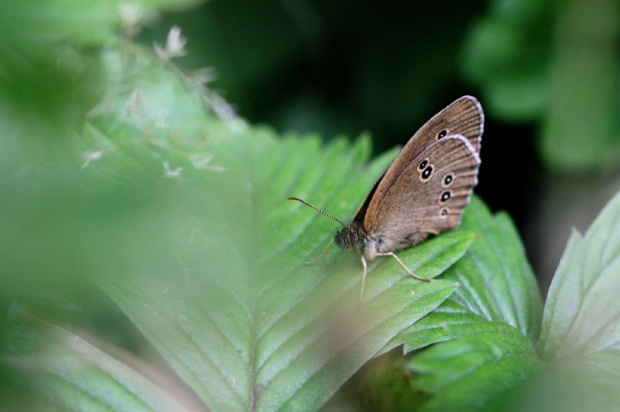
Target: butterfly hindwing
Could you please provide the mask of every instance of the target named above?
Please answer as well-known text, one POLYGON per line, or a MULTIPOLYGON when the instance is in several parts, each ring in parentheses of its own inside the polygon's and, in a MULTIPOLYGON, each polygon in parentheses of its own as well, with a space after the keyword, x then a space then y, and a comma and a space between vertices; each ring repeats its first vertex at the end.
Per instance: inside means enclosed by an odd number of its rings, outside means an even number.
POLYGON ((400 249, 419 242, 430 234, 436 234, 459 225, 463 208, 468 204, 473 187, 477 184, 477 176, 480 160, 478 153, 466 137, 458 135, 445 137, 433 143, 408 164, 401 174, 380 197, 373 197, 376 207, 372 210, 368 210, 363 224, 372 237, 384 237, 391 247, 400 249))

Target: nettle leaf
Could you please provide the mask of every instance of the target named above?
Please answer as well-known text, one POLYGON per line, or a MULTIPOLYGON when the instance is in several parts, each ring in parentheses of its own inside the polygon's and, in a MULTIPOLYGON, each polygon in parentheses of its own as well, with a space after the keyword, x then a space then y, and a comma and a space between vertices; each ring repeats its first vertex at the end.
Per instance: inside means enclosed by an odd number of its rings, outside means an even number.
POLYGON ((620 284, 620 194, 617 194, 608 204, 594 222, 584 237, 573 231, 550 287, 544 314, 543 325, 539 350, 542 358, 548 362, 559 362, 582 359, 599 367, 603 372, 612 358, 614 363, 618 363, 618 352, 620 348, 620 308, 616 294, 620 284))
POLYGON ((487 207, 477 198, 473 198, 463 217, 462 228, 479 235, 465 256, 444 273, 443 278, 457 281, 461 286, 437 309, 405 331, 386 346, 385 351, 403 343, 405 352, 437 344, 413 357, 409 365, 411 370, 419 375, 415 382, 415 387, 434 395, 424 408, 440 410, 463 406, 477 408, 485 406, 507 391, 520 385, 539 371, 541 365, 534 348, 539 334, 542 303, 535 279, 525 257, 524 251, 512 222, 505 214, 491 215, 487 207))
POLYGON ((519 387, 542 370, 542 366, 534 350, 520 331, 509 325, 499 322, 479 322, 458 330, 457 339, 435 345, 418 355, 409 363, 410 369, 419 374, 415 382, 415 387, 435 395, 431 400, 423 405, 422 410, 450 410, 456 407, 475 410, 483 408, 508 391, 519 387))
MULTIPOLYGON (((430 283, 414 280, 391 258, 370 262, 363 305, 358 305, 362 268, 357 256, 334 248, 315 265, 303 264, 320 253, 338 229, 337 223, 301 204, 285 200, 285 195, 299 195, 344 219, 351 218, 376 179, 394 157, 394 151, 365 166, 371 148, 366 137, 352 145, 341 139, 322 149, 320 140, 294 137, 279 139, 271 130, 209 122, 207 140, 199 142, 201 153, 209 155, 209 163, 187 161, 188 147, 164 146, 165 137, 159 136, 155 146, 121 127, 124 144, 82 169, 89 186, 83 196, 94 196, 88 219, 70 214, 60 216, 57 237, 68 239, 73 254, 63 267, 75 263, 88 270, 96 284, 116 302, 178 375, 210 410, 319 409, 357 369, 379 352, 395 336, 441 304, 456 288, 453 280, 436 280, 430 283), (110 177, 121 186, 110 191, 110 177), (137 173, 139 178, 125 178, 137 173)), ((452 231, 398 254, 405 264, 419 275, 435 278, 462 257, 476 236, 464 231, 452 231)), ((55 385, 50 396, 54 400, 72 398, 74 389, 55 385)), ((94 384, 105 372, 84 370, 80 377, 87 384, 94 384)), ((114 142, 114 133, 106 137, 114 142)))
POLYGON ((542 311, 542 301, 536 280, 527 260, 524 249, 517 231, 508 215, 501 212, 493 216, 488 209, 478 198, 473 198, 471 206, 464 215, 462 228, 480 234, 480 239, 475 242, 466 257, 446 273, 445 278, 457 280, 462 285, 450 299, 472 312, 490 321, 500 321, 516 327, 526 336, 531 345, 535 346, 539 336, 542 311))
MULTIPOLYGON (((340 139, 323 151, 318 140, 293 138, 281 141, 267 130, 248 130, 212 143, 209 148, 225 171, 218 173, 188 173, 178 185, 184 197, 192 200, 183 207, 187 220, 178 227, 181 234, 174 239, 179 266, 149 273, 128 273, 99 285, 113 298, 176 371, 188 383, 211 410, 318 409, 363 364, 374 356, 391 338, 441 304, 454 291, 455 283, 447 279, 426 283, 411 278, 393 260, 377 260, 370 265, 363 306, 357 304, 362 269, 357 256, 334 249, 313 266, 302 263, 319 254, 338 228, 336 223, 300 204, 284 200, 286 195, 299 195, 338 216, 351 217, 372 183, 388 164, 393 153, 364 167, 369 151, 368 139, 362 139, 352 146, 340 139)), ((474 237, 469 233, 457 231, 436 238, 400 255, 405 263, 422 276, 436 277, 464 254, 474 237)))
POLYGON ((620 402, 620 353, 619 349, 620 307, 616 295, 619 286, 620 260, 620 193, 609 202, 583 237, 575 232, 571 236, 550 288, 545 308, 538 352, 545 365, 545 372, 525 385, 518 398, 513 395, 512 404, 527 410, 534 408, 541 410, 615 410, 620 402))
POLYGON ((385 349, 390 349, 404 342, 406 352, 421 348, 433 343, 453 339, 459 335, 458 330, 468 328, 470 324, 489 322, 501 322, 514 326, 526 336, 532 347, 536 345, 539 335, 542 312, 542 302, 536 280, 526 259, 524 250, 517 233, 509 217, 503 212, 493 216, 481 200, 474 196, 464 213, 461 228, 477 235, 476 240, 465 256, 445 272, 442 278, 455 280, 461 285, 448 300, 426 318, 409 328, 385 349))

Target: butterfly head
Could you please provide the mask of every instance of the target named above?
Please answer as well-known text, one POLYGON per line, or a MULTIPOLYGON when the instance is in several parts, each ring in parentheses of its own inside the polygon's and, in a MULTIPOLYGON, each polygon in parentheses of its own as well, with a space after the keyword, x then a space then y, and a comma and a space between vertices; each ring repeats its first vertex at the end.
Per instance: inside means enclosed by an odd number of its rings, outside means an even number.
POLYGON ((364 242, 367 236, 367 234, 363 227, 362 222, 354 221, 348 226, 344 228, 336 234, 335 241, 338 246, 342 249, 347 249, 360 255, 364 254, 364 242))

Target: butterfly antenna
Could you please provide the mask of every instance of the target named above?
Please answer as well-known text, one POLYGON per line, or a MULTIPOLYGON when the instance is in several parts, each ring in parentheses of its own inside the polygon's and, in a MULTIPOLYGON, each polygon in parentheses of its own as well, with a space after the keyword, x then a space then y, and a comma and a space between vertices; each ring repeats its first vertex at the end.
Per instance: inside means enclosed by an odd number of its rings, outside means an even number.
POLYGON ((347 227, 344 223, 330 214, 315 206, 307 202, 306 201, 296 197, 287 197, 287 200, 296 200, 314 209, 319 212, 336 221, 342 225, 343 227, 347 227))

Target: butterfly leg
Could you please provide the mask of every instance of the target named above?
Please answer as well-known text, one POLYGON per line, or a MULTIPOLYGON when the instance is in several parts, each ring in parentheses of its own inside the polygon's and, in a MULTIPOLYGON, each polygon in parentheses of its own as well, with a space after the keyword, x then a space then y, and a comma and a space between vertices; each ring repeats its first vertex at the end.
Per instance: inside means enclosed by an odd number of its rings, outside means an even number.
POLYGON ((363 267, 363 272, 361 288, 360 293, 359 302, 360 306, 362 304, 364 291, 366 274, 367 274, 367 264, 365 259, 364 256, 361 256, 361 260, 363 267))
POLYGON ((422 281, 431 282, 431 279, 419 276, 410 271, 404 264, 395 254, 394 252, 388 252, 386 253, 378 253, 377 256, 391 256, 396 259, 399 264, 403 267, 407 273, 417 279, 422 281))
POLYGON ((321 259, 327 252, 331 246, 334 242, 334 239, 332 239, 332 240, 327 246, 323 252, 318 257, 311 261, 305 262, 304 265, 309 265, 314 263, 321 259))

